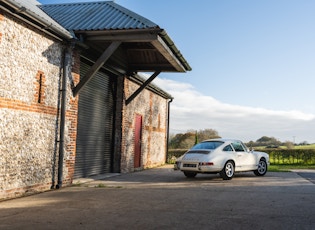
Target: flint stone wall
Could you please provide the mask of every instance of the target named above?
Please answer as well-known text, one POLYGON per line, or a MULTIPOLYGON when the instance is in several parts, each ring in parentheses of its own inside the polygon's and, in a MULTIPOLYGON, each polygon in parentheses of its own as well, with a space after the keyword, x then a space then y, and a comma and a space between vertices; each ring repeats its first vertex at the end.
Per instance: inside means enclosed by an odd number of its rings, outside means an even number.
MULTIPOLYGON (((62 62, 63 45, 49 38, 39 31, 1 11, 0 12, 0 128, 0 199, 17 197, 25 194, 49 189, 57 173, 58 145, 57 141, 59 126, 57 113, 62 71, 62 62)), ((70 173, 71 169, 69 161, 73 161, 75 152, 73 138, 76 122, 76 111, 66 112, 73 115, 71 119, 67 118, 65 133, 65 154, 64 173, 65 183, 70 183, 71 177, 70 173)), ((70 93, 70 87, 68 83, 67 110, 71 109, 72 104, 75 110, 76 103, 70 93)))
MULTIPOLYGON (((121 172, 132 172, 136 170, 134 167, 134 145, 135 123, 135 118, 137 114, 142 116, 142 127, 141 150, 141 168, 149 168, 164 164, 166 160, 167 124, 168 100, 145 88, 137 97, 126 106, 124 104, 123 113, 123 120, 121 164, 121 172)), ((125 98, 127 98, 140 87, 139 85, 125 77, 125 98)))

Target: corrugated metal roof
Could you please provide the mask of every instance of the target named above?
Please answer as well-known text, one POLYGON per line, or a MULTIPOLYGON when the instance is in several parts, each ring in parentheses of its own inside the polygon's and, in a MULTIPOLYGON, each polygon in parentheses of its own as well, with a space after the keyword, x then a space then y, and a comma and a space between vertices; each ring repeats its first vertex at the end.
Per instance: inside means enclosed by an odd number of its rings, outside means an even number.
POLYGON ((7 0, 5 3, 17 9, 16 13, 18 14, 22 14, 26 15, 31 18, 44 24, 47 28, 49 27, 54 30, 58 33, 63 35, 68 38, 72 38, 72 35, 64 28, 40 9, 37 6, 41 4, 36 0, 7 0))
POLYGON ((117 4, 112 1, 99 1, 97 2, 69 3, 65 4, 56 4, 40 5, 39 7, 50 16, 65 28, 71 31, 82 31, 86 30, 90 31, 103 30, 113 30, 134 29, 138 29, 159 28, 158 25, 147 19, 117 4))

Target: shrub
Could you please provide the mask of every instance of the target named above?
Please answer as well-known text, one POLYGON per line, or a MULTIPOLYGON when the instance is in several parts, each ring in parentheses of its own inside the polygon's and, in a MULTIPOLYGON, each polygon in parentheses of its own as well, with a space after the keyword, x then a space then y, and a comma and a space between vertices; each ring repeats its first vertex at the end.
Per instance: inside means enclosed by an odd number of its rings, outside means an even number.
POLYGON ((174 164, 176 160, 176 158, 177 158, 183 155, 187 150, 188 149, 169 149, 167 156, 167 163, 172 164, 174 164))

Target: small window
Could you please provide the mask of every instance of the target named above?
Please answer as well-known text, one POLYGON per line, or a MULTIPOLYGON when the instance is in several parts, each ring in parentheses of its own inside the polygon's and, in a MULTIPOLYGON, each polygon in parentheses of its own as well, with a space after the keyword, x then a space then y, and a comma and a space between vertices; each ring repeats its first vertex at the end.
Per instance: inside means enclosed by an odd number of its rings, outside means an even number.
POLYGON ((43 74, 41 73, 39 74, 38 85, 39 83, 38 90, 38 103, 41 103, 42 97, 43 82, 43 74))
POLYGON ((45 80, 45 75, 42 71, 38 71, 36 76, 36 80, 35 85, 36 86, 35 91, 35 101, 39 104, 44 104, 45 94, 45 87, 46 89, 45 80))
POLYGON ((245 151, 243 146, 241 142, 233 142, 232 145, 235 151, 238 152, 244 152, 245 151))
POLYGON ((224 147, 223 151, 233 151, 233 149, 231 145, 228 145, 224 147))

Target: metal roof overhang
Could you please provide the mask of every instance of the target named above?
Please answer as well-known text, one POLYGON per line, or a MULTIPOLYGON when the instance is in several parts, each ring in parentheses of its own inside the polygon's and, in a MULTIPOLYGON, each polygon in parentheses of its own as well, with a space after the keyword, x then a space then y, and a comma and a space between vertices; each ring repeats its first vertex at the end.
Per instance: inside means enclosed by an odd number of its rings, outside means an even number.
POLYGON ((163 29, 150 29, 140 30, 134 29, 132 30, 117 30, 95 31, 74 31, 78 38, 83 38, 84 43, 96 51, 103 50, 112 42, 116 41, 121 42, 121 46, 126 54, 128 66, 128 72, 150 72, 158 70, 162 72, 185 72, 191 69, 174 44, 163 29))
POLYGON ((156 29, 144 29, 139 30, 135 29, 131 30, 126 30, 86 31, 75 31, 76 36, 89 48, 86 52, 98 58, 87 74, 73 90, 74 96, 77 95, 80 90, 111 57, 120 47, 123 53, 124 52, 126 59, 124 62, 127 66, 126 75, 131 75, 137 72, 154 72, 152 76, 146 80, 136 92, 128 98, 126 102, 127 104, 131 101, 161 72, 185 72, 191 69, 189 65, 180 53, 180 52, 164 30, 155 28, 156 29))

